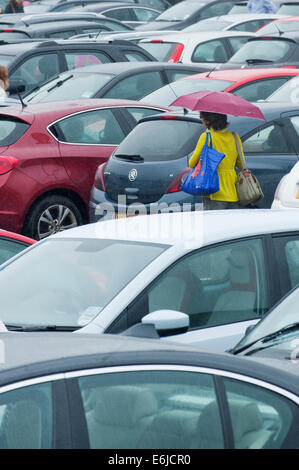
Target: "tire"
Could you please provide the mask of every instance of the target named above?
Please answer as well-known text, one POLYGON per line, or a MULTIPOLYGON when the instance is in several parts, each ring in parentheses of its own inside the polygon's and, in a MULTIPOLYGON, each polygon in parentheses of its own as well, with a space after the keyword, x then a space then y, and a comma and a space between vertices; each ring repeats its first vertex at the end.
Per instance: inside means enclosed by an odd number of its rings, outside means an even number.
POLYGON ((25 223, 23 233, 32 238, 38 240, 42 239, 59 231, 66 230, 83 224, 84 223, 82 214, 75 203, 69 198, 65 196, 55 195, 46 197, 39 201, 33 206, 28 215, 25 223))

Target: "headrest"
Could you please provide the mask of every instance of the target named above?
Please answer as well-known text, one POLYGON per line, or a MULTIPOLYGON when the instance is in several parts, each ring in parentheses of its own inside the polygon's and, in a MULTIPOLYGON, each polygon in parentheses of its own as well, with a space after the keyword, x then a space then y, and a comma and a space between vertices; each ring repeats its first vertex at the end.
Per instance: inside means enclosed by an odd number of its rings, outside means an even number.
POLYGON ((250 260, 251 254, 248 250, 240 248, 233 248, 227 260, 229 264, 230 279, 232 283, 244 284, 250 282, 250 266, 251 268, 250 260))
POLYGON ((203 410, 199 417, 197 426, 198 432, 198 446, 201 448, 213 448, 217 449, 224 448, 224 445, 220 413, 217 401, 215 400, 208 404, 203 410))
POLYGON ((241 400, 230 400, 229 403, 229 407, 233 424, 233 430, 235 441, 239 441, 246 433, 259 430, 263 428, 263 420, 260 412, 257 405, 254 403, 245 403, 241 400))
POLYGON ((156 412, 158 407, 156 399, 153 393, 141 387, 129 386, 114 386, 112 387, 106 387, 96 391, 97 400, 94 415, 95 420, 99 423, 108 425, 133 426, 142 418, 152 415, 156 412))

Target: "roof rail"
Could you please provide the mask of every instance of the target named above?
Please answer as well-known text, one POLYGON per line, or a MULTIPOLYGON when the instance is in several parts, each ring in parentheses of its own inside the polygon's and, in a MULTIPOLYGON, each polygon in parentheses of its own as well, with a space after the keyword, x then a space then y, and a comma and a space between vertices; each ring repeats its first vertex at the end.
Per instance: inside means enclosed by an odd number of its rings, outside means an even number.
POLYGON ((36 47, 37 48, 47 47, 52 46, 58 46, 58 43, 55 41, 52 40, 48 41, 43 41, 37 44, 36 47))

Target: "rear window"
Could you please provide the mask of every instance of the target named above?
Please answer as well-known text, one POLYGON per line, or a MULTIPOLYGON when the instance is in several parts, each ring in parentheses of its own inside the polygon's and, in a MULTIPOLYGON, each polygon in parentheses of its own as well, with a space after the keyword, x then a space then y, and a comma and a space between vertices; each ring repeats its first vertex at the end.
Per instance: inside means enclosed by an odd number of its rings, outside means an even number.
POLYGON ((4 116, 0 116, 0 147, 12 145, 19 140, 30 126, 30 125, 20 120, 13 118, 4 116))
POLYGON ((261 40, 256 41, 256 40, 247 42, 230 60, 231 63, 243 63, 252 60, 263 60, 273 62, 283 61, 286 56, 289 52, 292 47, 294 47, 294 43, 288 41, 271 39, 267 40, 261 40))
POLYGON ((138 45, 142 47, 154 57, 159 61, 166 62, 170 57, 176 47, 179 43, 175 43, 157 42, 151 41, 153 42, 144 43, 140 42, 138 45))
POLYGON ((203 126, 199 123, 187 121, 173 120, 165 120, 161 119, 141 123, 137 125, 118 147, 114 155, 116 158, 118 154, 129 155, 139 155, 145 162, 162 161, 169 161, 178 159, 188 155, 193 151, 200 135, 204 130, 203 126))
POLYGON ((299 21, 288 21, 290 22, 284 21, 276 21, 270 23, 266 25, 258 31, 258 34, 264 35, 267 34, 274 34, 280 32, 287 32, 298 31, 299 29, 299 21))

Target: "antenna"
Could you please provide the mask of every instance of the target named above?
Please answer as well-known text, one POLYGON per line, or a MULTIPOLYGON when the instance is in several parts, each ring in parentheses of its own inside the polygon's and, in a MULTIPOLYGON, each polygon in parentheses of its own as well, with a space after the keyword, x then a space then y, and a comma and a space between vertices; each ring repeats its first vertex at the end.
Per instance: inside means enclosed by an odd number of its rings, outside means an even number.
POLYGON ((209 71, 205 78, 209 77, 212 72, 216 70, 217 66, 214 67, 214 68, 209 71))
POLYGON ((280 36, 283 32, 284 31, 281 31, 275 22, 275 21, 272 23, 277 30, 278 30, 280 36))
POLYGON ((22 105, 22 108, 24 108, 28 105, 25 103, 24 102, 18 90, 17 93, 17 94, 20 101, 22 105))

